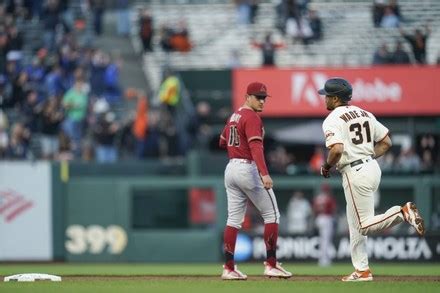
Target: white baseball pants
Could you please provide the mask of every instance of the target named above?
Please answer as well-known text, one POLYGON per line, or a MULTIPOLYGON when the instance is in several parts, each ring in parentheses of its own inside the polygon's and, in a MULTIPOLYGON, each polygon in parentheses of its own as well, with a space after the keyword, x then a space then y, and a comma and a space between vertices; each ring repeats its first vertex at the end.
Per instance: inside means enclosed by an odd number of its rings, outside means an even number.
POLYGON ((389 209, 383 214, 374 215, 374 193, 377 189, 380 183, 381 175, 381 170, 376 160, 370 160, 354 167, 346 166, 341 170, 343 181, 343 186, 347 205, 346 210, 350 234, 351 254, 353 266, 358 270, 363 271, 369 268, 367 250, 366 246, 367 236, 375 232, 379 232, 396 225, 404 221, 400 206, 394 206, 389 209))
POLYGON ((227 194, 228 210, 228 214, 227 225, 239 229, 241 228, 246 213, 247 199, 249 198, 259 211, 265 223, 279 223, 280 215, 275 195, 272 189, 268 190, 264 188, 257 168, 255 163, 240 159, 231 159, 225 170, 225 186, 227 194))

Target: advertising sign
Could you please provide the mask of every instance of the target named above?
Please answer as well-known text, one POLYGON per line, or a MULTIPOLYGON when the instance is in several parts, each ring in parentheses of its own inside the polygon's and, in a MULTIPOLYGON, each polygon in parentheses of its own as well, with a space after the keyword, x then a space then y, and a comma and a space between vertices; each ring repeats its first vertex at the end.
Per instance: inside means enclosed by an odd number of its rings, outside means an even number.
POLYGON ((259 81, 267 85, 268 92, 271 96, 261 116, 274 117, 308 117, 317 116, 322 117, 328 114, 324 102, 324 97, 317 94, 317 90, 324 87, 325 81, 332 77, 342 77, 348 80, 353 86, 353 93, 352 104, 360 107, 377 115, 397 116, 408 115, 440 115, 440 103, 435 102, 440 98, 440 67, 413 67, 394 66, 390 67, 355 68, 349 69, 320 68, 290 69, 239 69, 233 71, 233 105, 235 110, 243 104, 247 86, 250 82, 259 81))
MULTIPOLYGON (((368 237, 367 246, 368 254, 370 260, 391 261, 395 262, 398 261, 440 261, 440 237, 428 236, 422 238, 415 236, 388 236, 382 236, 368 237)), ((317 260, 319 256, 319 236, 279 236, 278 243, 277 257, 282 260, 287 261, 302 261, 317 260)), ((263 237, 245 234, 241 233, 237 239, 235 258, 240 261, 264 260, 266 257, 266 249, 263 237)), ((348 237, 341 237, 336 239, 330 247, 330 252, 331 258, 335 261, 343 260, 350 261, 350 243, 348 237)))
POLYGON ((3 161, 0 165, 0 261, 41 260, 52 260, 52 230, 51 173, 50 164, 46 162, 7 162, 3 161))

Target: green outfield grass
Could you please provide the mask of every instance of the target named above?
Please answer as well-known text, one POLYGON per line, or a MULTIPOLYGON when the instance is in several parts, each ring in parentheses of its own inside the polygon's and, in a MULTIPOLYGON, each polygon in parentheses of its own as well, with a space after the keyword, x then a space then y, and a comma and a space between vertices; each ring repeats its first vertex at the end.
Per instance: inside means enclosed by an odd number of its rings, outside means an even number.
MULTIPOLYGON (((378 281, 366 283, 345 283, 338 281, 321 280, 311 281, 301 281, 295 280, 295 276, 341 276, 351 272, 353 268, 348 264, 336 264, 328 268, 321 268, 313 264, 307 264, 285 263, 285 268, 294 272, 294 277, 290 280, 278 280, 255 277, 247 281, 233 282, 220 280, 221 264, 61 264, 0 264, 0 275, 5 276, 20 273, 48 273, 67 277, 61 283, 53 282, 18 283, 0 283, 0 292, 162 292, 223 292, 232 290, 239 293, 250 292, 343 292, 356 289, 356 293, 367 292, 440 292, 440 264, 414 264, 410 263, 396 264, 383 264, 379 263, 371 264, 371 268, 375 276, 438 276, 435 281, 420 281, 404 282, 378 281), (81 279, 77 280, 68 278, 68 276, 83 275, 100 276, 106 279, 87 280, 81 279), (145 275, 159 276, 159 278, 146 279, 138 278, 130 279, 130 276, 147 276, 145 275), (173 278, 172 276, 202 276, 201 278, 173 278), (111 279, 114 275, 127 277, 125 278, 111 279), (160 276, 170 276, 170 278, 161 278, 160 276), (203 276, 215 276, 213 278, 203 276)), ((251 276, 262 276, 263 265, 254 263, 239 264, 240 270, 251 276)))

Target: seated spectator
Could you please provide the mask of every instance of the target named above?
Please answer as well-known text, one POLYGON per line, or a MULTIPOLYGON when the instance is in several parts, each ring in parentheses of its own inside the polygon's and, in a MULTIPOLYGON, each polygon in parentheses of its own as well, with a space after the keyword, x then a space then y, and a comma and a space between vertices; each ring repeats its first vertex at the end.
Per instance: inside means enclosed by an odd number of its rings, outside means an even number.
POLYGON ((25 128, 24 124, 17 122, 12 126, 12 130, 10 136, 8 148, 6 152, 6 158, 11 159, 27 159, 30 157, 29 146, 31 135, 29 129, 25 128))
POLYGON ((378 162, 381 168, 381 169, 384 173, 387 172, 393 172, 395 168, 394 166, 395 164, 395 158, 394 154, 390 151, 390 152, 385 153, 382 157, 378 158, 378 162))
POLYGON ((379 27, 381 23, 383 15, 384 15, 385 4, 385 0, 374 0, 374 3, 372 9, 373 23, 375 27, 379 27))
POLYGON ((435 136, 432 134, 425 134, 420 137, 418 145, 417 152, 421 158, 421 170, 424 171, 429 172, 433 171, 436 165, 438 153, 438 147, 435 136))
POLYGON ((160 45, 163 51, 168 52, 169 52, 173 51, 173 47, 171 43, 170 42, 171 37, 173 33, 172 29, 169 25, 165 24, 164 24, 160 27, 159 31, 160 37, 160 45))
POLYGON ((44 31, 43 37, 46 48, 51 52, 55 51, 56 45, 56 30, 58 25, 62 24, 61 13, 61 9, 58 0, 48 0, 45 4, 42 12, 42 16, 44 31))
POLYGON ((273 149, 269 151, 267 156, 268 166, 272 173, 277 174, 288 174, 295 173, 296 170, 294 162, 295 158, 292 154, 288 153, 285 147, 280 144, 273 149))
POLYGON ((26 101, 26 92, 28 91, 29 87, 28 79, 28 75, 25 70, 19 73, 19 74, 12 83, 12 96, 13 104, 17 106, 22 110, 26 101))
POLYGON ((231 69, 238 68, 242 66, 242 63, 240 57, 240 50, 236 49, 232 49, 229 54, 229 58, 226 64, 227 67, 231 69))
POLYGON ((56 155, 55 159, 59 161, 72 161, 74 158, 74 154, 72 150, 71 141, 67 135, 62 131, 59 134, 59 149, 57 154, 56 155))
POLYGON ((189 133, 192 138, 193 143, 193 147, 203 148, 205 149, 209 146, 209 141, 213 133, 212 128, 210 124, 210 120, 213 114, 209 103, 205 101, 199 101, 196 106, 196 114, 192 118, 189 128, 189 133))
POLYGON ((398 158, 397 159, 396 166, 396 170, 400 172, 412 172, 416 173, 420 171, 421 167, 421 162, 414 149, 414 148, 410 147, 408 148, 402 148, 401 152, 398 158))
POLYGON ((3 109, 10 108, 14 107, 16 103, 12 95, 12 90, 9 81, 8 81, 6 76, 0 73, 0 108, 3 109))
POLYGON ((43 103, 38 103, 38 94, 36 90, 32 89, 25 92, 25 100, 21 109, 21 113, 24 126, 33 132, 40 130, 37 121, 38 121, 38 117, 42 109, 43 103))
POLYGON ((310 40, 313 36, 313 32, 312 30, 308 19, 302 16, 297 17, 299 18, 290 18, 287 20, 286 27, 286 34, 293 38, 293 41, 300 40, 303 44, 307 45, 310 41, 310 40))
POLYGON ((411 63, 409 55, 403 48, 402 42, 398 40, 396 43, 396 46, 394 52, 392 52, 391 57, 392 63, 395 64, 409 64, 411 63))
POLYGON ((9 49, 14 52, 21 52, 23 45, 23 37, 21 32, 19 32, 16 25, 12 25, 8 27, 8 29, 9 45, 9 49))
POLYGON ((405 31, 401 28, 400 27, 400 32, 401 34, 409 43, 411 45, 414 56, 415 59, 418 64, 426 64, 426 53, 427 39, 431 31, 428 25, 425 25, 425 32, 423 32, 419 29, 415 29, 413 35, 410 35, 404 32, 405 31))
POLYGON ((374 65, 378 65, 391 64, 391 56, 389 52, 387 44, 384 43, 378 48, 374 54, 372 64, 374 65))
POLYGON ((119 56, 115 56, 111 62, 107 66, 104 73, 104 81, 105 87, 104 96, 108 103, 112 105, 121 101, 121 90, 119 78, 122 65, 122 60, 119 56))
POLYGON ((118 154, 115 141, 116 135, 119 129, 119 124, 115 120, 115 115, 112 111, 107 111, 100 114, 97 121, 93 126, 92 130, 96 144, 96 159, 98 163, 111 163, 116 162, 118 158, 118 154))
POLYGON ((180 52, 188 52, 192 49, 192 45, 190 41, 188 28, 185 20, 181 19, 178 23, 177 27, 174 29, 169 41, 173 49, 174 50, 180 52))
POLYGON ((322 22, 319 16, 317 11, 313 9, 310 9, 309 12, 308 17, 310 25, 311 31, 312 29, 313 34, 311 38, 312 41, 317 41, 322 39, 323 35, 322 26, 322 22))
POLYGON ((143 52, 149 52, 153 51, 152 42, 153 37, 154 35, 153 20, 151 15, 148 9, 143 9, 140 13, 139 23, 140 31, 139 29, 139 34, 143 47, 143 52))
POLYGON ((321 168, 322 164, 323 165, 325 158, 324 151, 322 147, 320 146, 315 146, 315 150, 312 156, 309 161, 309 167, 308 165, 310 172, 311 172, 315 174, 320 174, 321 168))
POLYGON ((243 25, 247 25, 251 23, 251 8, 250 1, 246 0, 234 0, 236 6, 237 20, 238 24, 243 25))
POLYGON ((5 158, 9 143, 9 138, 7 128, 8 130, 8 120, 6 116, 3 111, 0 110, 0 159, 1 159, 5 158))
POLYGON ((380 26, 384 28, 395 28, 399 27, 400 21, 397 15, 396 16, 391 8, 392 7, 386 6, 384 12, 384 14, 380 23, 380 26))
POLYGON ((398 4, 398 0, 389 0, 388 6, 397 17, 398 17, 399 21, 402 21, 402 17, 403 18, 401 14, 399 5, 398 4))
POLYGON ((54 96, 47 99, 44 103, 43 108, 40 114, 39 120, 41 127, 41 132, 42 134, 41 139, 42 155, 43 159, 54 159, 59 149, 59 135, 62 119, 63 121, 64 115, 61 106, 58 99, 54 96))
POLYGON ((4 73, 6 70, 7 54, 9 51, 9 44, 8 35, 4 32, 0 30, 0 73, 4 73))

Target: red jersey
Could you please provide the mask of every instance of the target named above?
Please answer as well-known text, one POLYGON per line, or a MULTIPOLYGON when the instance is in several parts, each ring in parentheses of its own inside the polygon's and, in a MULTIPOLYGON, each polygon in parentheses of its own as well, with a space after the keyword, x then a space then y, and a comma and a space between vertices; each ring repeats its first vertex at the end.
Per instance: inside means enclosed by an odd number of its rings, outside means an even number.
POLYGON ((256 112, 251 109, 242 107, 232 114, 222 132, 220 140, 220 145, 227 148, 229 158, 239 158, 253 160, 249 144, 250 141, 255 140, 259 140, 263 141, 264 130, 261 118, 256 112))
POLYGON ((325 193, 322 193, 314 197, 313 202, 313 209, 316 214, 319 214, 334 215, 336 211, 336 201, 334 197, 330 195, 325 193))

